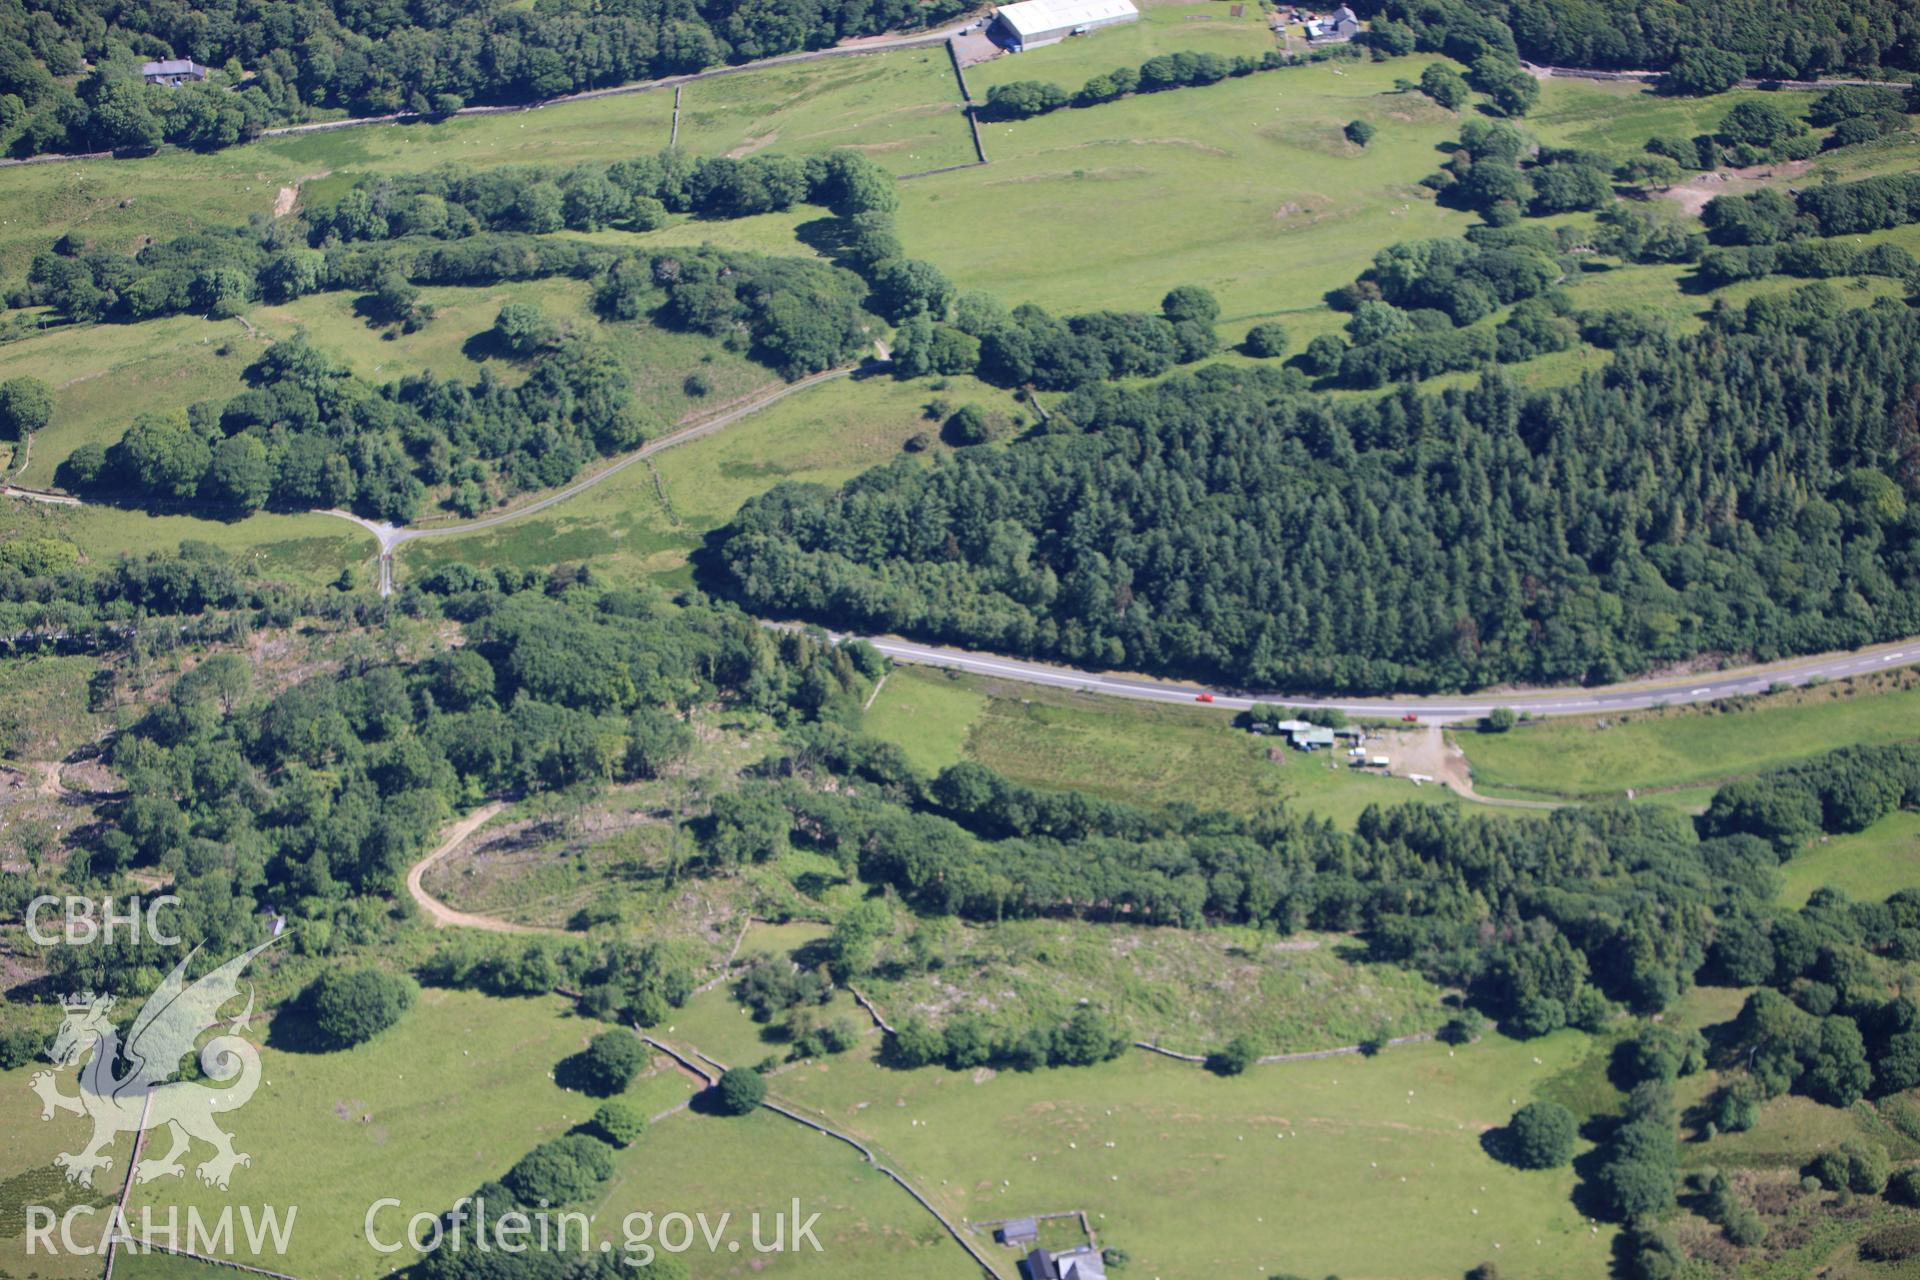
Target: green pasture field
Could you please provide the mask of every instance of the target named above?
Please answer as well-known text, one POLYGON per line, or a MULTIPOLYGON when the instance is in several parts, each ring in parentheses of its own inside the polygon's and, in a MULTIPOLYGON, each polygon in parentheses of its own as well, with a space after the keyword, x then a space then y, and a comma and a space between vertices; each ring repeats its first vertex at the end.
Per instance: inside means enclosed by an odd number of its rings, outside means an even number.
POLYGON ((1816 838, 1780 867, 1783 880, 1782 902, 1794 908, 1804 904, 1815 889, 1833 886, 1860 901, 1881 901, 1899 890, 1920 888, 1920 813, 1897 810, 1855 834, 1816 838))
MULTIPOLYGON (((1599 152, 1618 162, 1643 153, 1647 139, 1657 136, 1688 138, 1715 132, 1728 114, 1743 101, 1763 101, 1801 119, 1817 93, 1805 91, 1735 90, 1702 98, 1664 94, 1648 85, 1630 82, 1604 82, 1571 77, 1553 77, 1542 82, 1540 100, 1519 125, 1546 145, 1572 147, 1599 152)), ((1418 55, 1413 60, 1417 66, 1423 59, 1418 55)))
MULTIPOLYGON (((1440 208, 1416 181, 1439 166, 1463 119, 1418 95, 1393 93, 1394 83, 1430 59, 1418 56, 1384 63, 1325 63, 985 127, 991 166, 917 182, 906 190, 901 220, 910 247, 941 264, 961 285, 1064 311, 1098 306, 1150 308, 1172 284, 1196 282, 1214 289, 1223 302, 1222 338, 1233 343, 1252 321, 1277 317, 1289 326, 1295 349, 1345 321, 1321 302, 1323 293, 1354 278, 1379 248, 1398 240, 1460 234, 1472 216, 1440 208), (1076 253, 1054 255, 1047 238, 1010 234, 1010 228, 1085 227, 1076 253), (1374 123, 1380 132, 1364 151, 1345 141, 1339 129, 1354 117, 1374 123)), ((1542 104, 1520 126, 1545 144, 1584 147, 1621 161, 1641 152, 1650 136, 1709 132, 1742 100, 1764 100, 1803 115, 1812 93, 1741 91, 1705 99, 1670 98, 1635 85, 1552 78, 1543 84, 1542 104)), ((1693 268, 1652 265, 1601 268, 1572 281, 1582 309, 1621 306, 1660 310, 1694 330, 1717 298, 1733 304, 1807 283, 1783 278, 1746 282, 1708 296, 1687 290, 1693 268)), ((970 69, 976 94, 1011 79, 1051 79, 1068 87, 1129 58, 1109 56, 1124 42, 1151 53, 1178 46, 1180 5, 1147 12, 1147 21, 970 69)), ((1714 192, 1911 168, 1916 139, 1907 135, 1734 179, 1714 192)), ((1512 367, 1512 374, 1536 386, 1565 382, 1605 363, 1607 354, 1584 347, 1512 367)), ((1836 281, 1849 306, 1902 294, 1899 281, 1836 281)), ((1269 40, 1258 22, 1246 26, 1248 39, 1269 40)), ((1455 374, 1436 381, 1443 387, 1474 376, 1455 374)), ((1220 37, 1236 26, 1207 27, 1220 37)))
MULTIPOLYGON (((282 304, 259 304, 246 315, 251 332, 240 322, 177 315, 133 325, 105 324, 56 329, 9 345, 0 364, 10 375, 29 374, 50 382, 56 397, 53 422, 34 439, 27 465, 14 476, 20 484, 52 487, 59 465, 82 443, 114 444, 140 410, 174 411, 200 400, 222 401, 245 389, 244 371, 269 342, 301 334, 363 377, 382 383, 423 371, 452 379, 475 381, 485 365, 510 384, 524 377, 524 365, 501 354, 487 336, 502 305, 513 301, 535 304, 554 322, 599 336, 617 350, 632 371, 641 403, 662 426, 779 381, 776 374, 702 336, 661 328, 647 321, 604 323, 593 314, 589 286, 583 281, 561 278, 475 286, 447 286, 422 289, 422 299, 437 311, 433 322, 410 335, 367 322, 358 312, 358 293, 327 291, 282 304), (711 388, 705 396, 689 395, 684 380, 697 369, 711 388)), ((645 236, 606 231, 591 238, 650 252, 697 242, 705 231, 724 231, 730 224, 684 221, 645 236)), ((733 240, 743 246, 759 239, 768 250, 811 252, 792 238, 795 216, 742 220, 757 225, 733 240)))
MULTIPOLYGON (((293 188, 299 200, 332 199, 362 174, 413 171, 454 163, 476 166, 597 163, 663 150, 669 143, 673 94, 665 88, 520 111, 430 123, 371 125, 265 139, 205 155, 170 149, 150 157, 17 166, 0 173, 0 199, 10 212, 0 230, 0 280, 22 278, 33 254, 45 250, 56 236, 70 232, 106 246, 135 247, 141 236, 162 240, 211 224, 230 224, 273 212, 284 188, 293 188)), ((885 52, 725 76, 687 86, 680 145, 709 155, 765 146, 767 133, 778 135, 781 152, 807 153, 870 140, 875 129, 898 135, 867 149, 880 164, 901 173, 972 158, 954 79, 944 49, 885 52), (710 103, 695 126, 694 103, 710 103)))
POLYGON ((1487 794, 1579 800, 1618 798, 1631 787, 1637 794, 1715 785, 1845 746, 1908 741, 1920 737, 1920 672, 1905 670, 1772 694, 1733 708, 1678 707, 1605 716, 1558 717, 1522 723, 1504 735, 1461 731, 1453 735, 1472 767, 1476 790, 1487 794))
POLYGON ((789 154, 815 154, 843 147, 861 151, 897 175, 974 161, 975 157, 950 60, 945 48, 934 46, 769 68, 696 82, 683 89, 679 145, 698 154, 744 155, 763 150, 789 154))
POLYGON ((1101 1067, 1018 1073, 887 1070, 861 1050, 776 1077, 771 1092, 865 1138, 954 1215, 980 1222, 1038 1212, 1085 1209, 1104 1244, 1127 1251, 1138 1274, 1453 1276, 1492 1258, 1506 1271, 1541 1277, 1604 1277, 1613 1229, 1589 1225, 1570 1202, 1573 1171, 1521 1172, 1496 1163, 1480 1146, 1482 1131, 1505 1123, 1513 1110, 1584 1051, 1587 1036, 1563 1031, 1523 1045, 1494 1035, 1460 1050, 1432 1043, 1394 1048, 1373 1059, 1351 1056, 1259 1067, 1231 1080, 1137 1050, 1101 1067), (1355 1231, 1356 1207, 1396 1229, 1355 1231))
POLYGON ((937 433, 939 424, 926 418, 924 406, 934 398, 1014 413, 1021 410, 1007 393, 966 378, 951 378, 945 391, 934 391, 926 380, 906 382, 876 377, 833 381, 803 391, 721 431, 664 452, 646 464, 635 465, 566 503, 496 529, 409 544, 400 557, 400 579, 453 560, 488 566, 546 567, 557 562, 591 559, 595 572, 614 579, 656 575, 683 579, 687 558, 711 531, 725 524, 746 500, 787 479, 836 485, 869 468, 894 459, 909 436, 937 433))
POLYGON ((824 924, 802 921, 791 921, 783 923, 755 921, 744 932, 738 958, 745 960, 757 955, 781 956, 790 955, 798 949, 826 938, 830 931, 824 924))
MULTIPOLYGON (((922 179, 902 187, 901 232, 911 251, 940 265, 961 287, 994 293, 1007 303, 1035 302, 1062 313, 1099 308, 1155 308, 1168 288, 1192 282, 1215 290, 1223 307, 1222 338, 1234 342, 1256 320, 1316 315, 1333 324, 1321 294, 1354 278, 1379 248, 1401 239, 1459 236, 1472 218, 1440 207, 1418 182, 1445 158, 1439 147, 1457 135, 1460 118, 1419 95, 1392 92, 1414 63, 1339 60, 983 127, 990 166, 922 179), (1379 133, 1363 151, 1340 132, 1355 117, 1375 123, 1379 133)), ((1105 30, 1083 42, 1090 50, 1117 33, 1105 30)), ((1040 64, 1048 49, 1007 62, 1040 64)))
POLYGON ((252 214, 271 214, 282 185, 297 184, 304 171, 256 144, 210 153, 172 152, 128 160, 82 160, 11 167, 0 172, 0 202, 8 211, 0 226, 0 277, 10 284, 24 279, 33 255, 50 249, 55 238, 70 233, 80 240, 133 253, 145 237, 163 241, 211 225, 242 223, 252 214))
POLYGON ((966 676, 933 669, 901 666, 888 673, 886 683, 868 706, 863 719, 863 731, 899 745, 916 769, 929 775, 965 759, 969 732, 992 700, 966 676))
MULTIPOLYGON (((362 1219, 373 1199, 392 1195, 437 1211, 501 1172, 533 1145, 589 1118, 596 1103, 553 1084, 551 1068, 605 1026, 572 1016, 558 999, 498 1000, 474 994, 427 989, 395 1028, 346 1053, 306 1054, 264 1046, 261 1087, 249 1104, 220 1118, 253 1162, 236 1170, 227 1193, 202 1186, 191 1171, 206 1149, 196 1146, 185 1175, 136 1186, 128 1205, 136 1226, 146 1206, 162 1221, 169 1205, 215 1214, 229 1204, 298 1206, 290 1252, 275 1268, 310 1278, 383 1275, 411 1253, 381 1258, 362 1240, 362 1219)), ((0 1113, 7 1116, 0 1153, 9 1182, 48 1168, 56 1151, 77 1150, 89 1131, 83 1119, 64 1115, 44 1125, 37 1120, 39 1102, 27 1089, 30 1067, 0 1076, 0 1113)), ((123 1137, 112 1150, 115 1165, 95 1175, 108 1197, 119 1189, 130 1144, 123 1137)), ((0 1240, 0 1265, 11 1265, 20 1239, 0 1240)))
MULTIPOLYGON (((90 1206, 95 1216, 75 1215, 72 1233, 76 1243, 88 1248, 96 1247, 105 1226, 105 1210, 113 1204, 119 1184, 110 1179, 91 1189, 67 1184, 63 1171, 51 1163, 55 1151, 76 1150, 90 1131, 70 1115, 57 1124, 40 1120, 41 1102, 31 1088, 31 1077, 51 1064, 43 1060, 0 1073, 0 1273, 24 1276, 35 1274, 48 1280, 93 1280, 101 1274, 103 1265, 99 1257, 61 1252, 50 1253, 36 1246, 30 1255, 25 1234, 28 1206, 41 1206, 62 1217, 74 1206, 90 1206)), ((70 1095, 75 1087, 68 1081, 62 1090, 70 1095)))
POLYGON ((916 1012, 938 1025, 963 1011, 979 1014, 1008 1030, 1063 1024, 1084 1001, 1111 1013, 1127 1035, 1183 1052, 1204 1054, 1245 1033, 1270 1052, 1307 1052, 1355 1044, 1377 1034, 1390 1037, 1435 1030, 1448 1016, 1440 989, 1408 969, 1366 963, 1357 944, 1342 935, 1308 933, 1281 939, 1269 931, 1228 927, 1193 931, 1050 919, 1013 921, 991 926, 934 926, 931 950, 944 961, 936 972, 866 979, 861 987, 895 1023, 916 1012))
POLYGON ((776 256, 799 257, 821 257, 819 251, 800 237, 800 230, 809 223, 831 216, 816 205, 797 205, 787 210, 736 218, 704 218, 674 214, 661 228, 641 233, 611 227, 597 232, 567 232, 575 239, 632 249, 643 254, 656 253, 668 248, 706 244, 776 256))
POLYGON ((967 1280, 981 1273, 936 1221, 903 1190, 867 1165, 851 1147, 764 1110, 739 1119, 684 1112, 662 1121, 618 1157, 615 1175, 594 1210, 594 1236, 623 1250, 629 1224, 637 1239, 646 1237, 645 1222, 630 1215, 651 1214, 656 1225, 669 1213, 705 1214, 708 1226, 718 1231, 722 1214, 731 1214, 718 1254, 710 1254, 697 1228, 693 1250, 678 1256, 697 1280, 755 1276, 775 1280, 833 1277, 837 1280, 890 1280, 905 1273, 937 1280, 967 1280), (774 1243, 776 1215, 787 1215, 790 1233, 795 1200, 800 1220, 819 1214, 813 1230, 820 1249, 789 1239, 797 1248, 779 1254, 755 1251, 752 1218, 759 1214, 762 1244, 774 1243))
POLYGON ((229 398, 245 389, 242 372, 264 347, 236 320, 211 320, 197 316, 172 316, 135 325, 89 325, 53 330, 0 347, 0 370, 7 376, 35 376, 54 389, 54 415, 48 428, 35 436, 26 465, 13 473, 14 482, 33 487, 51 487, 58 465, 82 443, 111 444, 119 439, 138 411, 179 409, 197 400, 229 398))
MULTIPOLYGON (((436 307, 435 321, 416 333, 389 336, 386 328, 369 326, 355 311, 356 295, 345 291, 315 294, 281 306, 258 308, 249 316, 257 326, 279 338, 304 330, 311 341, 371 380, 382 383, 425 370, 461 381, 476 381, 483 366, 511 384, 524 379, 526 365, 500 353, 488 336, 501 307, 513 301, 537 305, 551 322, 601 338, 623 357, 642 405, 660 429, 689 414, 697 414, 749 392, 780 383, 778 375, 702 335, 662 328, 647 321, 603 322, 592 313, 591 288, 586 281, 560 278, 473 287, 442 287, 422 289, 422 300, 436 307), (684 380, 697 369, 711 385, 705 396, 690 395, 684 380)), ((651 237, 624 237, 645 252, 658 250, 651 237)))
POLYGON ((456 286, 423 287, 420 300, 435 309, 434 321, 413 333, 403 333, 383 324, 370 324, 356 312, 357 295, 353 290, 316 293, 286 303, 256 306, 247 316, 254 325, 278 341, 299 334, 362 377, 379 384, 426 371, 445 379, 473 381, 487 365, 502 380, 515 385, 524 378, 524 364, 498 352, 486 338, 502 305, 515 301, 538 306, 551 321, 577 329, 606 330, 592 315, 589 284, 569 277, 472 287, 456 286))
POLYGON ((158 515, 107 506, 60 507, 14 499, 0 499, 0 537, 16 534, 62 538, 80 547, 84 560, 103 565, 122 555, 141 555, 157 549, 173 550, 183 541, 201 541, 228 551, 250 572, 309 586, 329 585, 348 567, 372 586, 375 543, 371 535, 339 518, 315 514, 259 514, 235 521, 208 520, 184 515, 158 515))
MULTIPOLYGON (((691 1045, 730 1066, 756 1066, 771 1057, 777 1062, 785 1059, 789 1049, 777 1021, 768 1025, 755 1021, 748 1010, 734 998, 730 982, 692 999, 685 1007, 671 1011, 664 1025, 654 1030, 662 1039, 679 1047, 691 1045)), ((837 991, 828 1004, 812 1009, 822 1020, 844 1019, 859 1029, 863 1036, 872 1037, 877 1033, 872 1020, 844 990, 837 991)), ((843 1058, 828 1058, 823 1061, 838 1062, 843 1058)))
POLYGON ((1329 756, 1284 752, 1279 762, 1267 759, 1274 741, 1233 729, 1222 712, 1194 707, 1133 702, 903 666, 892 673, 865 719, 868 731, 899 743, 920 768, 938 768, 964 758, 975 760, 1029 786, 1082 791, 1118 801, 1149 805, 1184 804, 1245 814, 1280 803, 1350 827, 1367 805, 1414 802, 1462 803, 1452 792, 1329 765, 1329 756))
POLYGON ((1229 0, 1142 4, 1137 22, 1095 30, 1088 35, 1018 54, 1005 53, 965 71, 974 97, 983 102, 992 87, 1013 81, 1036 80, 1056 84, 1073 94, 1091 77, 1122 67, 1136 67, 1155 55, 1179 52, 1211 53, 1228 58, 1243 56, 1257 58, 1280 45, 1268 28, 1264 9, 1258 4, 1242 5, 1242 16, 1234 17, 1229 0))
POLYGON ((141 1253, 125 1248, 115 1254, 114 1274, 124 1280, 229 1280, 236 1274, 232 1269, 183 1257, 157 1252, 141 1253))

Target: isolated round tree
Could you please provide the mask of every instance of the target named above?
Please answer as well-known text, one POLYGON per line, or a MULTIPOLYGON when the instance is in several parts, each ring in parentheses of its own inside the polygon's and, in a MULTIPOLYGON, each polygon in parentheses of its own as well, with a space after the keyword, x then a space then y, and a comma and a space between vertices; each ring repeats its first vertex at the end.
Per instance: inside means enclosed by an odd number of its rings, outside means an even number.
POLYGON ((396 1023, 415 997, 413 985, 405 979, 372 968, 326 972, 307 989, 306 998, 318 1034, 329 1048, 340 1049, 358 1045, 396 1023))
POLYGON ((1172 322, 1191 321, 1204 325, 1211 325, 1220 315, 1219 302, 1209 290, 1197 285, 1180 285, 1169 291, 1162 300, 1162 315, 1172 322))
POLYGON ((988 443, 994 438, 994 423, 992 417, 978 405, 970 404, 960 407, 946 423, 944 432, 951 443, 960 447, 988 443))
POLYGON ((645 1128, 645 1120, 624 1103, 613 1101, 603 1104, 596 1112, 592 1121, 593 1127, 613 1145, 623 1148, 628 1147, 640 1137, 645 1128))
POLYGON ((745 1115, 756 1109, 766 1097, 766 1082, 759 1073, 749 1068, 735 1067, 724 1072, 717 1087, 721 1109, 729 1115, 745 1115))
POLYGON ((1248 355, 1261 358, 1270 358, 1283 355, 1287 347, 1289 334, 1283 324, 1275 321, 1268 321, 1253 326, 1245 338, 1244 349, 1248 355))
POLYGON ((1308 344, 1304 354, 1307 366, 1312 373, 1322 376, 1329 376, 1340 371, 1347 345, 1337 335, 1321 334, 1312 339, 1308 344))
POLYGON ((595 1036, 580 1059, 582 1082, 588 1090, 604 1096, 618 1093, 625 1089, 644 1063, 647 1054, 638 1039, 630 1033, 622 1031, 608 1031, 595 1036))
POLYGON ((1256 1062, 1261 1055, 1260 1047, 1249 1037, 1243 1035, 1236 1037, 1208 1057, 1206 1067, 1218 1075, 1229 1076, 1241 1074, 1256 1062))
POLYGON ((0 382, 0 438, 21 439, 44 428, 50 419, 53 405, 52 392, 47 383, 37 378, 23 375, 0 382))
POLYGON ((516 356, 530 356, 553 339, 553 329, 538 307, 528 303, 510 302, 502 307, 495 321, 495 331, 503 345, 516 356))
POLYGON ((1535 1101, 1520 1108, 1509 1123, 1506 1143, 1509 1162, 1521 1168, 1544 1169, 1562 1166, 1571 1161, 1577 1136, 1577 1123, 1572 1113, 1565 1107, 1549 1101, 1535 1101))
POLYGON ((502 1178, 505 1188, 526 1205, 534 1205, 544 1201, 555 1206, 585 1200, 613 1171, 612 1150, 605 1142, 588 1133, 570 1133, 541 1144, 522 1157, 502 1178))

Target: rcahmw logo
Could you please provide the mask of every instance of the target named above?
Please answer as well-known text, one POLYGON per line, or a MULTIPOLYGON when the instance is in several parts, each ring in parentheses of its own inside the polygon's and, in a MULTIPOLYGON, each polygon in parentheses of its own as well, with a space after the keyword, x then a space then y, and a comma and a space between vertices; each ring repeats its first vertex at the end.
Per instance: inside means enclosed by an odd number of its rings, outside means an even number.
POLYGON ((288 1207, 283 1216, 276 1207, 226 1206, 210 1219, 196 1205, 186 1208, 184 1228, 178 1206, 169 1206, 157 1213, 153 1206, 143 1206, 137 1219, 140 1229, 136 1235, 125 1211, 118 1206, 97 1207, 80 1203, 58 1216, 46 1205, 27 1206, 26 1254, 85 1255, 105 1252, 108 1241, 118 1239, 120 1249, 138 1253, 187 1251, 217 1258, 233 1256, 236 1239, 243 1241, 251 1257, 287 1254, 298 1207, 288 1207), (94 1240, 75 1233, 82 1220, 92 1220, 104 1212, 107 1228, 94 1240), (236 1215, 241 1228, 237 1236, 235 1230, 236 1215))
POLYGON ((122 1044, 111 1018, 113 996, 77 995, 65 1001, 65 1017, 48 1052, 57 1070, 36 1072, 29 1085, 41 1097, 43 1122, 61 1111, 91 1118, 94 1128, 90 1141, 77 1153, 60 1152, 53 1160, 71 1182, 91 1187, 94 1172, 113 1165, 106 1152, 120 1134, 167 1127, 171 1137, 170 1150, 139 1162, 133 1173, 139 1183, 184 1173, 181 1161, 196 1140, 214 1148, 196 1169, 200 1181, 225 1190, 236 1167, 251 1163, 250 1155, 238 1151, 214 1117, 243 1107, 259 1086, 261 1071, 257 1048, 238 1034, 252 1018, 253 994, 249 986, 245 1007, 231 1019, 222 1020, 219 1009, 239 996, 239 976, 248 963, 275 940, 271 939, 189 984, 185 973, 198 948, 188 954, 145 1002, 122 1044), (202 1034, 226 1021, 226 1033, 210 1039, 199 1054, 200 1066, 210 1084, 171 1080, 202 1034), (60 1093, 55 1073, 78 1065, 91 1054, 77 1074, 78 1093, 60 1093), (124 1075, 115 1076, 116 1058, 128 1064, 124 1075))

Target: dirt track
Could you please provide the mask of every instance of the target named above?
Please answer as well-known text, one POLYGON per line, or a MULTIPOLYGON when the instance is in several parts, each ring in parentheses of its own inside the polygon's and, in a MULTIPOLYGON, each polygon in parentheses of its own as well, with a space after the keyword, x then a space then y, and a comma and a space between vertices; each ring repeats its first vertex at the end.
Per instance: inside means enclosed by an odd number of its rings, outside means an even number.
POLYGON ((557 931, 518 924, 496 918, 457 911, 427 893, 423 886, 423 876, 429 868, 452 854, 471 836, 505 807, 503 803, 493 802, 478 809, 456 822, 446 830, 443 841, 437 848, 414 864, 409 870, 406 882, 409 894, 435 927, 463 927, 503 933, 537 934, 557 931))
POLYGON ((1393 774, 1400 776, 1416 773, 1432 778, 1464 799, 1477 804, 1520 809, 1549 810, 1562 807, 1559 803, 1547 801, 1513 800, 1481 795, 1474 790, 1467 758, 1458 746, 1447 740, 1445 730, 1436 724, 1415 730, 1389 730, 1388 749, 1394 757, 1393 774))

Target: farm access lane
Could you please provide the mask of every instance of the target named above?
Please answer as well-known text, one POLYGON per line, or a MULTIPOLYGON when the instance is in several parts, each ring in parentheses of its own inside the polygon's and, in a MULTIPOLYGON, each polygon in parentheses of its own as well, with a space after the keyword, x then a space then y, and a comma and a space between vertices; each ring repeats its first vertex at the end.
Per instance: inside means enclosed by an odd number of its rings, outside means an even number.
POLYGON ((538 513, 586 492, 613 476, 662 451, 713 434, 795 394, 828 381, 848 377, 862 369, 884 369, 888 362, 880 359, 861 366, 839 366, 785 384, 741 402, 734 407, 690 423, 651 440, 590 475, 528 503, 469 522, 435 526, 400 526, 371 520, 342 509, 327 509, 317 512, 355 523, 373 534, 377 540, 380 572, 379 592, 383 597, 393 595, 393 561, 395 552, 406 543, 420 539, 461 535, 496 527, 538 513))

